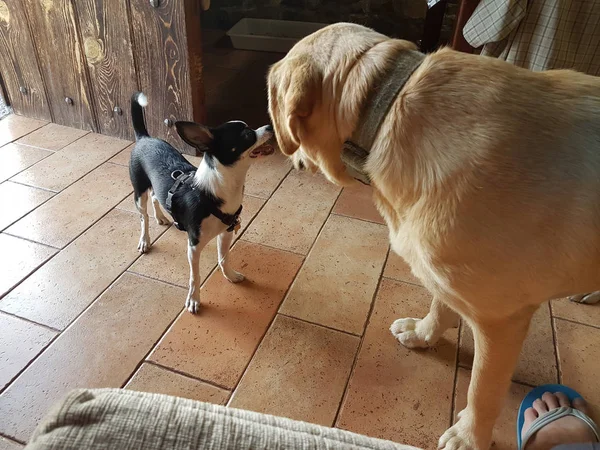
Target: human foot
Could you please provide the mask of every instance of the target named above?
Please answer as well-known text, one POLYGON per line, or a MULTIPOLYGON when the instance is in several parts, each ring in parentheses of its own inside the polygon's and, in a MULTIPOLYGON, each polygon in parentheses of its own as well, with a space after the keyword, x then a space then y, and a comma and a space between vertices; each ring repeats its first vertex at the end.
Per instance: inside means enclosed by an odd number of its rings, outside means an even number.
POLYGON ((587 403, 581 398, 576 398, 571 402, 565 393, 558 392, 554 394, 547 392, 534 401, 532 407, 525 410, 523 427, 521 433, 523 441, 523 450, 548 450, 558 445, 576 443, 597 442, 598 439, 591 427, 582 419, 571 415, 566 415, 545 425, 526 440, 527 433, 538 418, 561 408, 572 408, 586 415, 588 414, 587 403))

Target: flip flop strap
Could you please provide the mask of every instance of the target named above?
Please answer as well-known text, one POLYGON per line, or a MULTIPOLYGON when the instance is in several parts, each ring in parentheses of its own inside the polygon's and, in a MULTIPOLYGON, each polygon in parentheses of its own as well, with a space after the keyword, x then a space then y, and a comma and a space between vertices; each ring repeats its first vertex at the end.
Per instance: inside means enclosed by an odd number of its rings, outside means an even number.
POLYGON ((586 423, 595 435, 597 443, 600 439, 600 432, 597 426, 591 418, 579 410, 569 407, 560 407, 540 416, 534 421, 522 440, 520 450, 524 449, 528 441, 534 434, 547 425, 563 417, 569 416, 573 416, 581 420, 586 423))

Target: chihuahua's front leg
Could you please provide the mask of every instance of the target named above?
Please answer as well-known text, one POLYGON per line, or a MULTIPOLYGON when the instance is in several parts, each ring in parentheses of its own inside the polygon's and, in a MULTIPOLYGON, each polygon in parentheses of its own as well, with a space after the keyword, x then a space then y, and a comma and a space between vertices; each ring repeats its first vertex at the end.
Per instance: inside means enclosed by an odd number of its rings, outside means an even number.
POLYGON ((234 232, 224 231, 223 233, 219 234, 217 239, 218 257, 218 262, 224 276, 232 283, 238 283, 244 280, 244 276, 230 267, 228 257, 234 232))
POLYGON ((188 260, 190 268, 189 290, 186 302, 186 309, 193 314, 195 314, 199 311, 200 305, 200 287, 201 281, 199 271, 199 266, 200 254, 207 242, 201 235, 199 238, 188 234, 188 260))

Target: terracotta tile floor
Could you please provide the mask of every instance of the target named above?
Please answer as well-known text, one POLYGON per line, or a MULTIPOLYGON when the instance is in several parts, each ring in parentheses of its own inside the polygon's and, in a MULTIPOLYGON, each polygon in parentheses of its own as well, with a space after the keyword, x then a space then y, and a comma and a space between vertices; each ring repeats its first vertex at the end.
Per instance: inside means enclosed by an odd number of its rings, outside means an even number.
MULTIPOLYGON (((46 410, 68 390, 77 387, 118 387, 163 393, 281 415, 433 449, 437 439, 465 403, 473 350, 469 329, 449 330, 435 350, 411 352, 399 346, 387 329, 395 318, 425 315, 431 297, 399 257, 389 253, 387 231, 371 201, 367 186, 342 191, 319 177, 291 171, 288 161, 280 154, 258 161, 248 175, 242 228, 232 251, 232 265, 248 277, 240 286, 228 283, 216 269, 216 243, 212 242, 201 257, 203 310, 195 317, 183 309, 188 275, 184 233, 151 222, 152 250, 142 257, 136 251, 139 229, 126 168, 131 143, 11 115, 0 122, 0 292, 0 448, 20 448, 46 410)), ((495 430, 495 449, 513 449, 516 408, 525 392, 534 384, 562 381, 581 391, 596 408, 600 403, 600 385, 596 381, 600 363, 600 306, 580 306, 561 300, 542 307, 535 317, 501 418, 495 430)), ((215 51, 211 58, 227 70, 236 71, 249 55, 215 51)))

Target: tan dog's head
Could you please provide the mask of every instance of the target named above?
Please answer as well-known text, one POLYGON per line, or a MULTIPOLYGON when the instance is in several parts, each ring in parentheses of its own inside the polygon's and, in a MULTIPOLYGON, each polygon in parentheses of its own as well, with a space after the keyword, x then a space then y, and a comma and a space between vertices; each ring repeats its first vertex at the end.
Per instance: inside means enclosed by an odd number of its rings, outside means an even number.
POLYGON ((286 57, 271 67, 268 76, 269 111, 279 147, 284 154, 291 156, 296 168, 306 168, 312 171, 321 170, 330 181, 340 185, 347 185, 355 182, 347 173, 341 158, 341 153, 344 141, 350 138, 358 121, 361 109, 375 78, 396 53, 392 50, 400 46, 409 48, 415 45, 404 41, 393 40, 366 27, 354 24, 338 23, 324 28, 298 42, 286 57))
POLYGON ((374 33, 366 28, 352 24, 336 24, 325 28, 305 38, 295 45, 285 58, 271 67, 268 78, 269 111, 279 147, 284 154, 291 156, 296 168, 306 168, 312 171, 321 170, 331 182, 342 185, 348 185, 354 181, 347 173, 340 157, 343 143, 346 137, 338 122, 339 90, 345 81, 348 68, 353 64, 351 51, 345 53, 344 48, 348 46, 348 34, 368 31, 374 33))

